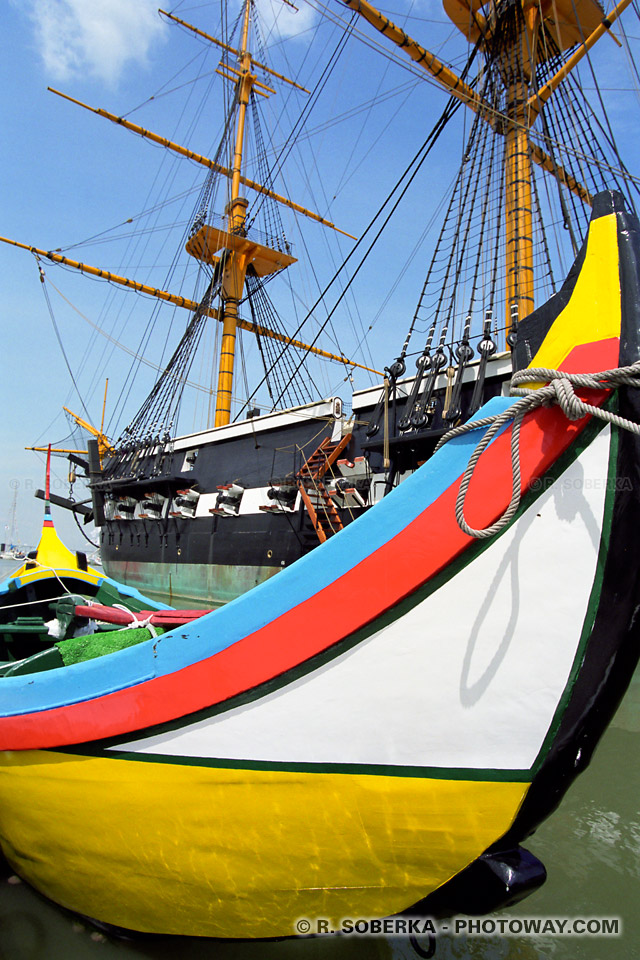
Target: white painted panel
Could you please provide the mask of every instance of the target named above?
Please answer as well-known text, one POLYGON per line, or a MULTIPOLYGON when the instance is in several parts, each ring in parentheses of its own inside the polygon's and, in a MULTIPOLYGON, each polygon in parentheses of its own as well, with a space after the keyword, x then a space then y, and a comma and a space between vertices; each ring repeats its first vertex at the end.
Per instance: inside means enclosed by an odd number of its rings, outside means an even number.
MULTIPOLYGON (((504 377, 508 385, 512 371, 512 355, 509 350, 498 354, 494 354, 487 365, 486 378, 504 377)), ((354 411, 375 406, 381 397, 382 384, 353 392, 352 407, 354 411)), ((477 381, 480 360, 476 359, 465 366, 462 377, 462 383, 467 384, 477 381)), ((395 389, 400 400, 409 396, 414 385, 415 375, 397 381, 395 389)), ((445 372, 441 372, 436 380, 434 390, 445 390, 448 382, 445 372)))
POLYGON ((195 513, 195 517, 199 518, 203 517, 210 518, 210 508, 214 508, 216 506, 218 495, 218 490, 214 493, 203 493, 199 496, 195 513))
MULTIPOLYGON (((273 507, 274 501, 268 498, 269 486, 255 488, 246 488, 242 496, 240 503, 239 515, 257 514, 261 513, 261 506, 273 507)), ((200 495, 196 510, 196 517, 210 517, 210 508, 216 508, 219 490, 214 493, 204 493, 200 495)), ((294 503, 294 511, 298 508, 299 496, 294 503)))
POLYGON ((175 451, 196 449, 202 446, 224 441, 237 437, 260 433, 269 430, 281 429, 308 420, 333 418, 340 400, 334 398, 322 402, 309 404, 283 411, 267 414, 247 420, 240 421, 181 437, 171 442, 175 451))
POLYGON ((610 434, 608 427, 512 528, 441 589, 393 624, 311 674, 260 700, 178 731, 127 745, 134 750, 189 756, 270 760, 510 769, 530 768, 539 751, 568 678, 578 644, 595 571, 605 494, 610 434))

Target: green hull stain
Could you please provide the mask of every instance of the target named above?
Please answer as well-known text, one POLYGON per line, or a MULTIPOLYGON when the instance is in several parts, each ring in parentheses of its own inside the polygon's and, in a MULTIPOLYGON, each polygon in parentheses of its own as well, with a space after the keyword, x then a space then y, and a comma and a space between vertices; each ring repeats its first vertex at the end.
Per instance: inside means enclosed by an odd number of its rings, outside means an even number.
POLYGON ((280 568, 269 566, 249 566, 136 562, 109 561, 105 566, 105 572, 114 579, 136 588, 146 595, 178 607, 201 607, 206 608, 222 606, 279 572, 280 568))

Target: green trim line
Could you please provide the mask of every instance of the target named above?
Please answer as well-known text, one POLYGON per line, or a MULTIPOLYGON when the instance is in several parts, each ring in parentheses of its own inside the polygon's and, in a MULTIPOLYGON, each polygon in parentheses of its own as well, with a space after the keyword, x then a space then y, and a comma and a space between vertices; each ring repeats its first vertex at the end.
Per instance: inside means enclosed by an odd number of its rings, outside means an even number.
MULTIPOLYGON (((568 680, 555 712, 550 727, 532 767, 534 775, 539 771, 550 751, 570 699, 574 686, 583 664, 588 642, 592 632, 600 602, 605 568, 609 548, 615 500, 619 439, 619 428, 612 425, 606 488, 601 535, 598 550, 595 574, 584 620, 580 638, 568 680)), ((614 394, 604 406, 617 412, 617 405, 614 394)))
POLYGON ((194 757, 110 750, 99 753, 94 751, 78 751, 72 747, 51 749, 46 752, 99 757, 107 759, 220 769, 267 771, 281 771, 299 773, 380 776, 465 781, 492 782, 514 782, 531 783, 532 776, 530 770, 502 770, 475 768, 426 767, 382 764, 296 762, 194 757))
MULTIPOLYGON (((288 671, 262 684, 225 701, 162 724, 84 745, 80 747, 65 747, 65 752, 76 752, 99 756, 103 755, 103 751, 134 740, 139 741, 181 729, 187 726, 225 713, 231 710, 254 702, 277 691, 302 678, 347 652, 410 611, 456 575, 512 527, 520 518, 546 491, 548 483, 539 483, 525 494, 511 524, 493 538, 471 543, 454 561, 389 611, 354 633, 288 671)), ((576 439, 544 476, 554 482, 575 462, 603 428, 603 422, 593 417, 576 439)), ((561 697, 561 703, 568 699, 566 688, 561 697)))

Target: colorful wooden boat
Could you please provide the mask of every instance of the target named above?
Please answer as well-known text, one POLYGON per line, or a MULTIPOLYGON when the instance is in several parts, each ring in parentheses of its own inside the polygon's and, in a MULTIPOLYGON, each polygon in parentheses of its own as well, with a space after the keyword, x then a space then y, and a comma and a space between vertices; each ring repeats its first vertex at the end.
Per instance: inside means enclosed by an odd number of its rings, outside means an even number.
POLYGON ((587 242, 560 294, 522 323, 515 362, 532 378, 517 442, 522 495, 516 509, 512 494, 514 424, 505 423, 477 462, 462 512, 473 528, 490 528, 512 503, 515 514, 493 536, 470 536, 455 517, 460 483, 489 416, 517 413, 523 400, 496 397, 478 414, 481 426, 447 442, 420 470, 339 535, 243 597, 176 630, 105 657, 35 674, 0 678, 0 843, 15 871, 58 904, 110 924, 142 931, 224 937, 292 936, 299 917, 387 916, 419 904, 421 912, 491 909, 540 884, 544 874, 518 845, 555 806, 588 759, 631 677, 638 655, 637 604, 640 446, 632 425, 640 423, 640 285, 638 233, 612 194, 598 196, 587 242), (567 393, 571 376, 596 373, 590 387, 575 388, 594 415, 555 404, 536 389, 553 376, 539 369, 562 371, 557 397, 567 393), (481 873, 499 875, 501 863, 511 878, 491 897, 481 873))
MULTIPOLYGON (((30 243, 0 237, 39 261, 32 284, 52 294, 49 278, 72 270, 103 281, 109 297, 95 307, 107 324, 91 330, 131 357, 131 370, 118 370, 112 439, 90 424, 81 416, 75 423, 94 438, 69 456, 85 480, 106 573, 145 592, 160 591, 179 606, 219 606, 281 571, 366 511, 430 456, 442 433, 504 389, 511 372, 510 350, 520 321, 556 291, 587 232, 592 195, 611 187, 634 201, 637 180, 627 124, 620 136, 622 156, 612 135, 625 112, 616 93, 609 119, 604 112, 609 82, 588 101, 603 62, 592 63, 594 45, 613 28, 631 0, 622 0, 605 14, 596 0, 531 2, 443 0, 449 36, 444 50, 431 32, 426 46, 409 35, 411 4, 388 17, 366 0, 342 0, 321 19, 314 4, 304 42, 327 56, 302 58, 279 42, 260 52, 272 28, 269 2, 260 28, 260 0, 244 0, 237 18, 221 5, 219 30, 210 7, 193 25, 169 12, 162 15, 175 33, 192 39, 207 71, 229 91, 209 89, 201 103, 173 100, 173 65, 153 89, 171 90, 171 97, 141 99, 134 89, 109 111, 62 92, 64 108, 89 110, 78 122, 90 140, 98 116, 140 138, 135 166, 142 169, 160 147, 177 170, 159 175, 135 229, 151 243, 142 263, 126 232, 110 234, 97 264, 91 242, 111 220, 114 196, 107 181, 97 197, 105 206, 80 227, 71 250, 52 219, 30 243), (399 94, 407 69, 448 96, 417 89, 394 115, 393 133, 384 103, 399 94), (401 73, 381 86, 369 81, 383 73, 359 40, 369 46, 392 45, 391 59, 403 58, 401 73), (143 295, 126 325, 111 305, 113 286, 143 295), (336 142, 304 124, 319 111, 344 131, 336 142), (373 159, 385 155, 391 140, 398 180, 392 186, 373 159), (145 397, 139 363, 163 366, 145 397), (200 151, 213 135, 210 118, 198 132, 198 119, 215 117, 221 135, 206 157, 200 151), (322 186, 335 225, 316 212, 316 185, 322 186), (361 26, 347 39, 339 13, 358 18, 361 26), (361 239, 327 253, 344 229, 361 239), (195 198, 190 169, 202 167, 201 193, 195 198), (352 119, 369 103, 364 137, 352 119), (214 392, 192 374, 211 369, 214 392), (290 126, 277 103, 291 96, 290 126), (457 173, 452 169, 454 140, 462 147, 457 173), (381 109, 385 129, 377 146, 376 116, 381 109), (175 272, 165 273, 167 249, 173 248, 175 272), (146 329, 144 361, 139 358, 140 330, 146 329), (409 277, 424 256, 423 276, 409 277), (175 106, 162 116, 161 101, 175 106), (176 318, 186 308, 188 323, 176 318)), ((86 366, 102 368, 103 354, 86 340, 86 366)), ((65 197, 70 211, 78 208, 75 183, 65 197)), ((79 498, 56 498, 76 513, 79 498)), ((128 180, 117 173, 111 179, 112 190, 128 180)))
POLYGON ((136 613, 151 606, 153 611, 168 610, 166 605, 149 599, 135 589, 115 581, 89 565, 84 554, 70 551, 58 536, 51 514, 50 497, 50 449, 47 460, 44 516, 41 536, 37 548, 0 585, 0 673, 20 671, 25 658, 36 655, 39 663, 57 663, 56 652, 50 648, 54 640, 65 642, 75 636, 92 632, 90 609, 75 611, 79 604, 119 604, 120 626, 136 619, 136 613))

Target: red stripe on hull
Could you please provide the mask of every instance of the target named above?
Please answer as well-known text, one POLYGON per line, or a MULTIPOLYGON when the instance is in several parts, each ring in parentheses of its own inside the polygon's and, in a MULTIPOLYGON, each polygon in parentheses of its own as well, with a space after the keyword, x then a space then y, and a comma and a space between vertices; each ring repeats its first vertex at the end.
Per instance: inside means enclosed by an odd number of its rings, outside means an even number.
MULTIPOLYGON (((257 686, 301 664, 371 622, 439 573, 474 541, 459 529, 454 515, 459 479, 400 533, 337 580, 263 628, 213 656, 181 670, 93 700, 37 713, 0 719, 0 749, 28 749, 59 746, 119 735, 166 722, 221 702, 257 686)), ((590 418, 569 422, 556 407, 539 409, 525 419, 521 433, 521 465, 523 490, 544 474, 578 436, 590 418)), ((473 527, 489 526, 503 512, 511 497, 510 428, 485 451, 476 468, 464 512, 473 527)), ((610 352, 600 344, 588 344, 574 350, 566 360, 572 365, 579 360, 581 370, 594 370, 610 352)), ((589 397, 589 403, 602 404, 606 391, 589 397)))

